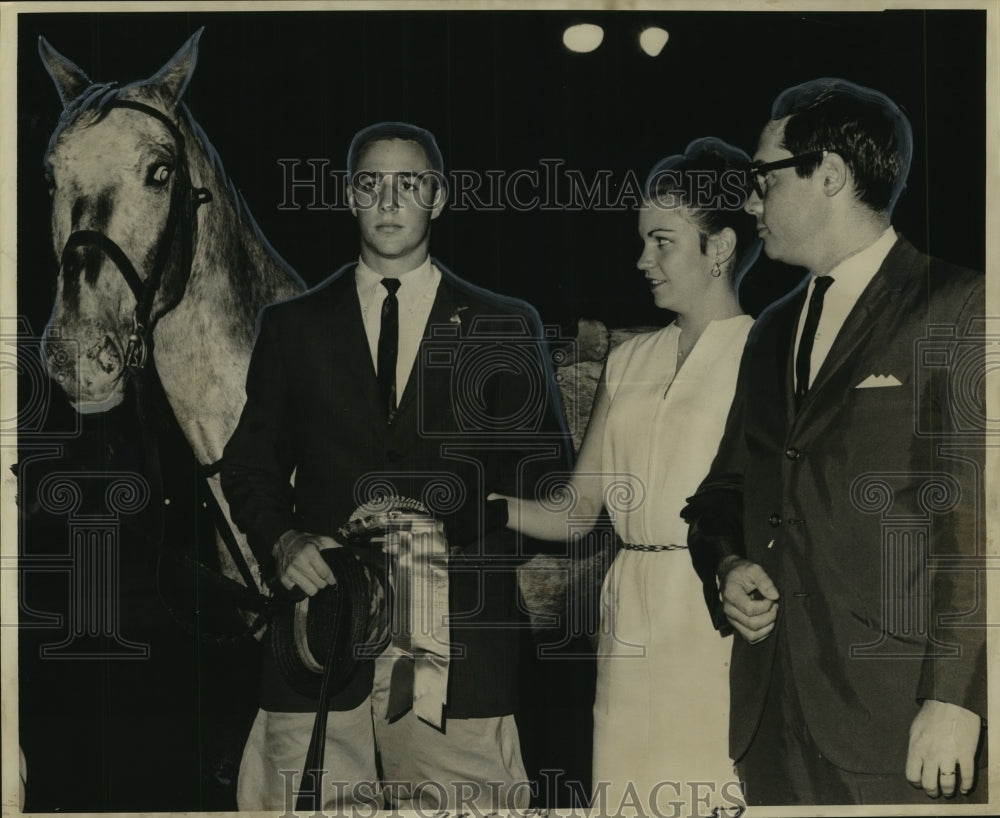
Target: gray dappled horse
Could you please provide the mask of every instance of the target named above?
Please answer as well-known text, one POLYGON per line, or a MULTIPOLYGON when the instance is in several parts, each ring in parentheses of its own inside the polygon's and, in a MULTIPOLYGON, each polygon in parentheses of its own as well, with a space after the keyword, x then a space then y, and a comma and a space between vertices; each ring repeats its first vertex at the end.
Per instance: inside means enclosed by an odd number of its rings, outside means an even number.
MULTIPOLYGON (((245 379, 253 344, 257 314, 265 304, 291 296, 304 288, 303 282, 269 245, 225 172, 214 149, 181 100, 195 68, 200 30, 151 78, 118 87, 117 83, 92 83, 85 73, 40 38, 38 51, 65 107, 44 156, 52 203, 51 232, 60 264, 55 307, 42 338, 46 367, 79 412, 104 412, 122 401, 130 365, 140 365, 152 342, 156 368, 173 413, 200 464, 215 464, 238 421, 245 398, 245 379)), ((237 577, 228 550, 219 549, 225 574, 237 577)), ((216 476, 210 479, 211 489, 228 515, 216 476)), ((243 537, 237 539, 250 567, 256 566, 243 537)))
MULTIPOLYGON (((149 348, 172 411, 200 464, 217 463, 241 413, 257 315, 265 305, 302 291, 304 283, 270 246, 222 168, 218 155, 181 100, 196 65, 200 30, 151 78, 124 85, 92 82, 83 71, 40 38, 39 53, 65 107, 44 156, 52 204, 51 231, 60 266, 55 306, 43 338, 43 355, 47 368, 79 412, 105 412, 122 401, 127 375, 144 364, 149 348)), ((559 611, 565 603, 566 562, 549 557, 530 561, 521 572, 521 587, 532 611, 559 611)), ((570 426, 578 447, 601 366, 593 363, 573 364, 560 370, 560 385, 570 411, 570 426)), ((604 328, 589 324, 583 328, 594 340, 577 346, 603 357, 608 347, 604 328)), ((245 539, 229 522, 259 588, 264 587, 245 539)), ((235 562, 220 544, 223 572, 232 578, 241 578, 235 562)), ((215 475, 208 482, 228 520, 228 510, 215 475)))

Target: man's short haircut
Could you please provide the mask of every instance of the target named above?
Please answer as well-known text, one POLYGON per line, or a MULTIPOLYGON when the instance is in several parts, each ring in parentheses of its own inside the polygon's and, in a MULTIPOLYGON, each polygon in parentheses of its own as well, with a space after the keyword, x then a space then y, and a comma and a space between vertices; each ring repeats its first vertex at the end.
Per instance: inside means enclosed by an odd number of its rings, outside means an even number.
POLYGON ((380 122, 366 127, 356 133, 351 142, 347 156, 347 170, 349 180, 353 180, 356 171, 358 159, 366 146, 375 141, 398 139, 416 142, 422 147, 430 164, 430 168, 443 183, 444 166, 442 155, 434 136, 430 131, 408 123, 398 122, 380 122))
MULTIPOLYGON (((838 78, 821 78, 787 89, 778 96, 772 107, 772 121, 788 117, 784 131, 783 146, 794 155, 823 150, 833 150, 841 156, 853 175, 858 200, 872 210, 891 213, 903 189, 909 171, 913 146, 912 128, 904 112, 883 93, 838 78)), ((821 158, 797 167, 798 176, 808 177, 819 166, 821 158)))
POLYGON ((703 254, 707 252, 708 237, 728 227, 735 232, 736 243, 729 275, 735 288, 758 256, 761 247, 756 228, 756 219, 744 210, 746 199, 746 174, 751 158, 743 151, 715 137, 707 137, 693 140, 681 154, 669 156, 659 161, 648 174, 644 187, 644 197, 650 206, 669 209, 680 205, 689 209, 692 219, 701 232, 700 248, 703 254))

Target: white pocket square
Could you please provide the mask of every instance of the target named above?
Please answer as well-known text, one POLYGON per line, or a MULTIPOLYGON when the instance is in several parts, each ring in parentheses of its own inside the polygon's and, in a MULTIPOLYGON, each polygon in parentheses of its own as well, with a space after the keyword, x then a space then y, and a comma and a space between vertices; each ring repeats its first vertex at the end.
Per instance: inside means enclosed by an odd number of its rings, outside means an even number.
POLYGON ((902 386, 901 381, 892 375, 878 375, 872 374, 855 387, 856 389, 889 387, 902 386))

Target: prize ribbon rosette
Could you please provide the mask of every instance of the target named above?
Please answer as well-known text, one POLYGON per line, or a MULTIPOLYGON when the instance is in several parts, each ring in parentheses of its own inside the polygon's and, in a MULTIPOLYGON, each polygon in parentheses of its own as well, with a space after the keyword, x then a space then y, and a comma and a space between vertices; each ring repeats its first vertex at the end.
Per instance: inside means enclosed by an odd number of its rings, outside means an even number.
POLYGON ((391 680, 387 716, 391 720, 412 708, 418 717, 440 729, 443 723, 447 692, 450 639, 448 623, 448 546, 443 523, 431 516, 423 504, 413 499, 391 496, 361 506, 337 533, 343 543, 381 545, 387 567, 388 625, 389 646, 385 656, 392 661, 391 680))
POLYGON ((291 687, 306 696, 327 699, 347 685, 359 659, 379 657, 392 663, 387 719, 394 719, 412 708, 418 717, 441 729, 446 701, 450 644, 448 621, 448 547, 443 524, 430 515, 422 502, 392 495, 361 505, 337 532, 336 539, 346 547, 325 549, 321 552, 337 581, 274 617, 271 643, 277 665, 291 687))

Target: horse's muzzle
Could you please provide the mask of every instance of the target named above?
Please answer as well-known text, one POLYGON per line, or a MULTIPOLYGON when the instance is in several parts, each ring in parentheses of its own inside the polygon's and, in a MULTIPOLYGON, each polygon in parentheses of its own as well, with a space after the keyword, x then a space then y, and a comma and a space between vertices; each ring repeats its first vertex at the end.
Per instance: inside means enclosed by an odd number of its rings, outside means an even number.
POLYGON ((124 358, 120 346, 111 335, 107 334, 88 346, 78 341, 63 338, 58 330, 49 329, 43 340, 43 359, 49 374, 67 394, 76 411, 83 413, 103 412, 119 404, 124 397, 124 385, 122 375, 124 368, 124 358))

